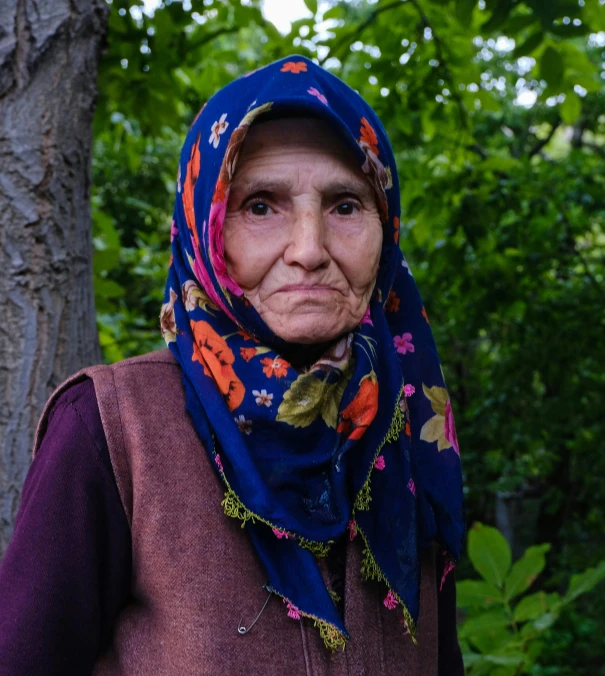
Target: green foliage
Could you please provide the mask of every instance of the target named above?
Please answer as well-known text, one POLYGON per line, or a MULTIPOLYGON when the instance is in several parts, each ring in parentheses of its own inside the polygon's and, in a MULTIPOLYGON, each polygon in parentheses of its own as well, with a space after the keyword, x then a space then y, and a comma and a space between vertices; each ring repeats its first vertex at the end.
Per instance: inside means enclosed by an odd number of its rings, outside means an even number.
MULTIPOLYGON (((166 269, 175 175, 180 144, 198 109, 217 89, 239 75, 294 51, 314 58, 354 87, 377 110, 392 140, 400 176, 403 211, 401 245, 425 300, 451 393, 465 473, 468 521, 496 522, 498 505, 507 505, 515 563, 505 562, 503 541, 493 534, 493 553, 481 555, 482 586, 459 586, 461 602, 484 597, 491 632, 511 632, 501 599, 520 612, 519 624, 549 622, 550 594, 563 594, 572 573, 605 559, 605 452, 605 377, 602 354, 605 341, 605 80, 603 74, 605 7, 599 0, 406 0, 355 1, 308 4, 310 11, 283 36, 263 18, 259 2, 232 0, 165 1, 151 17, 141 12, 137 0, 113 0, 107 51, 101 62, 99 104, 95 125, 93 201, 96 293, 100 334, 106 361, 112 361, 162 346, 157 323, 166 269), (556 555, 548 557, 537 598, 525 602, 532 576, 545 559, 546 549, 538 542, 550 542, 556 555)), ((532 673, 583 676, 604 673, 605 649, 594 645, 594 635, 605 635, 605 594, 559 607, 557 623, 540 631, 553 648, 533 658, 532 673)), ((492 674, 512 666, 491 662, 492 674)), ((471 531, 469 546, 480 536, 481 528, 471 531)))
POLYGON ((517 598, 529 589, 546 565, 545 554, 551 548, 549 544, 530 547, 511 569, 511 549, 499 530, 476 522, 469 533, 468 556, 474 568, 483 577, 480 581, 470 580, 458 582, 458 603, 467 615, 458 629, 464 660, 470 676, 496 675, 505 676, 534 673, 533 666, 542 653, 548 631, 566 608, 581 595, 590 592, 605 579, 605 560, 582 573, 573 575, 565 593, 538 591, 517 598))

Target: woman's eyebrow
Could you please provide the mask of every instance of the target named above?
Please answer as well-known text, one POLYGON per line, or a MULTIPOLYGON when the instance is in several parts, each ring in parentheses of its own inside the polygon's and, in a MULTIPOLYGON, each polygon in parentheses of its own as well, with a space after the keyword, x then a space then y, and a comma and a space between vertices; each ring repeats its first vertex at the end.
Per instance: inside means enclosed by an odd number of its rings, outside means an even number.
MULTIPOLYGON (((275 193, 282 193, 289 192, 292 188, 292 183, 286 180, 278 179, 273 180, 261 178, 259 179, 246 182, 234 182, 233 187, 234 191, 240 193, 244 193, 249 195, 262 192, 275 193)), ((368 195, 372 193, 372 188, 366 181, 352 177, 344 181, 340 180, 327 182, 322 188, 322 193, 332 195, 342 193, 355 193, 368 195)))

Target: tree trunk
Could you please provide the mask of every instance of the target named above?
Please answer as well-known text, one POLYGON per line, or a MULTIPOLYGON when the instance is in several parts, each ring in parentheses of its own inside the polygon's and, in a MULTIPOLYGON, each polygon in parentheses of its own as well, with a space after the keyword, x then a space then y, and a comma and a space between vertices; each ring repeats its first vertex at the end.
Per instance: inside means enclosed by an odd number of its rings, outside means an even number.
POLYGON ((0 311, 2 318, 0 325, 0 558, 8 545, 20 499, 21 488, 29 465, 33 433, 43 406, 51 391, 67 376, 83 366, 100 361, 92 281, 92 248, 90 203, 92 130, 98 61, 107 26, 108 8, 105 0, 0 0, 0 311))

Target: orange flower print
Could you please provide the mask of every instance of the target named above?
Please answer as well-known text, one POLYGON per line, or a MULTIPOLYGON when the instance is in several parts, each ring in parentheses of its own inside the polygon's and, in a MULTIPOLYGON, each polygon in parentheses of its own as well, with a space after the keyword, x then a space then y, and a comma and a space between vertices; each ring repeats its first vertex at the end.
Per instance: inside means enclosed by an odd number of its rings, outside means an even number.
POLYGON ((250 361, 253 357, 255 357, 257 353, 255 348, 241 347, 240 350, 240 355, 246 362, 250 361))
POLYGON ((205 374, 213 378, 219 390, 222 394, 230 410, 234 410, 242 403, 245 392, 245 387, 234 371, 232 365, 235 360, 234 354, 227 344, 224 338, 217 334, 210 324, 205 321, 191 321, 190 324, 193 331, 195 343, 192 361, 201 362, 205 374))
POLYGON ((400 220, 398 217, 394 217, 393 221, 394 235, 394 241, 396 244, 399 242, 400 230, 400 220))
POLYGON ((400 308, 400 300, 394 291, 390 291, 386 304, 386 310, 390 312, 398 312, 400 308))
POLYGON ((281 72, 290 72, 294 74, 298 74, 302 72, 307 72, 307 64, 303 61, 296 62, 290 61, 284 64, 281 69, 281 72))
POLYGON ((273 376, 279 378, 287 375, 290 364, 284 360, 279 358, 273 359, 271 357, 263 358, 260 363, 263 364, 263 373, 269 378, 273 376))
POLYGON ((424 306, 422 308, 422 315, 425 319, 427 323, 430 323, 429 320, 427 312, 424 306))
POLYGON ((361 120, 360 135, 361 133, 360 142, 367 144, 375 155, 378 156, 379 153, 378 148, 378 141, 377 136, 374 130, 366 118, 362 116, 361 120))
POLYGON ((185 180, 183 190, 182 199, 185 217, 187 225, 193 236, 197 250, 199 250, 199 239, 195 220, 194 203, 194 189, 199 175, 201 158, 199 148, 200 137, 198 137, 192 148, 190 159, 187 165, 185 180))
POLYGON ((376 375, 373 371, 363 378, 361 382, 359 391, 353 400, 341 413, 341 421, 337 428, 337 432, 346 434, 349 439, 358 439, 362 437, 365 431, 375 417, 378 410, 378 383, 376 375))
POLYGON ((250 340, 254 342, 259 342, 254 336, 242 329, 240 329, 236 332, 245 340, 250 340))

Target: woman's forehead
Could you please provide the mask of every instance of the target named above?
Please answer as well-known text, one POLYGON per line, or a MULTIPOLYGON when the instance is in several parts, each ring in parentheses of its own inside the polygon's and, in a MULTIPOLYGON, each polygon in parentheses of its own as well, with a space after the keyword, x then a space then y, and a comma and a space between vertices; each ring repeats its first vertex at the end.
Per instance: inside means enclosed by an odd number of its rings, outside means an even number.
POLYGON ((233 181, 239 183, 258 180, 260 174, 266 171, 291 173, 295 165, 301 165, 308 169, 314 167, 324 167, 341 176, 347 176, 350 180, 359 184, 356 188, 361 189, 368 184, 356 158, 340 136, 328 122, 315 118, 289 118, 273 119, 256 123, 251 126, 244 141, 238 160, 233 181))
POLYGON ((260 120, 252 124, 247 132, 242 151, 248 153, 254 152, 264 147, 280 147, 285 149, 293 147, 314 150, 328 149, 346 153, 354 161, 352 153, 338 131, 327 121, 317 117, 295 117, 275 118, 267 120, 260 120))

